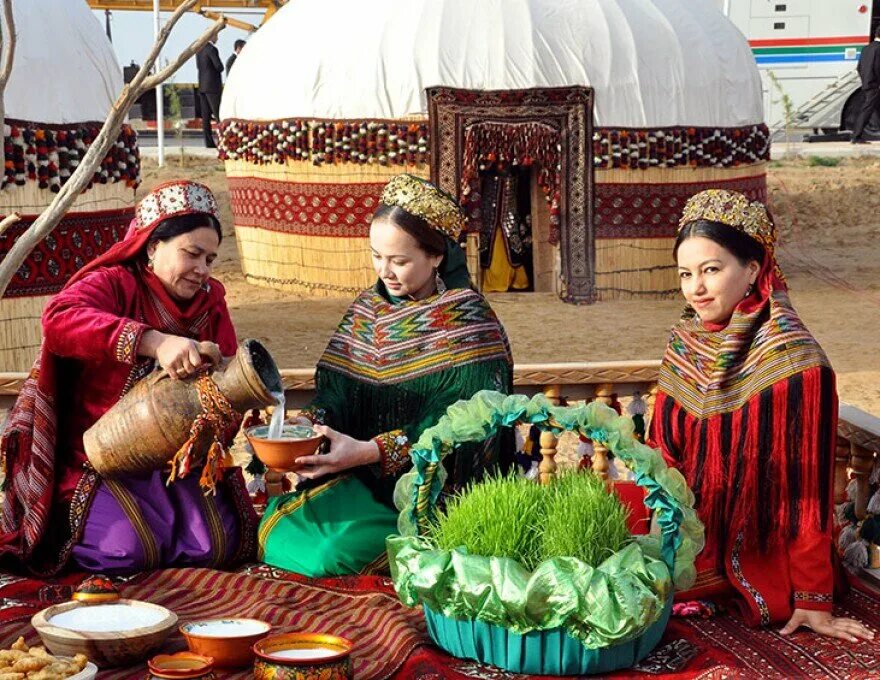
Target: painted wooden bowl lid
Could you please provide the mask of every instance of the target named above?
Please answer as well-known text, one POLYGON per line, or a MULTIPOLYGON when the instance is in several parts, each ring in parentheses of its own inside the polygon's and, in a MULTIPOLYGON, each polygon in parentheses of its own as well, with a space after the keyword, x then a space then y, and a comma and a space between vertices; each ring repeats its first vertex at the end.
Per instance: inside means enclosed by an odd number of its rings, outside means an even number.
POLYGON ((73 594, 72 599, 85 602, 109 602, 116 601, 120 599, 119 591, 108 577, 101 575, 94 575, 84 580, 77 588, 73 594))

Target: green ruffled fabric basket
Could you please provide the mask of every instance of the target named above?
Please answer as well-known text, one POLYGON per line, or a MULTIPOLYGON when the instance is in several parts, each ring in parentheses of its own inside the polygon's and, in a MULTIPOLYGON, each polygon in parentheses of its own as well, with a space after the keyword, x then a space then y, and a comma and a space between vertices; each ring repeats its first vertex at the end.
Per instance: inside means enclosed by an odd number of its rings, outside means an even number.
POLYGON ((587 648, 563 628, 535 631, 522 635, 513 632, 506 628, 474 619, 460 620, 447 617, 423 606, 428 633, 438 646, 455 657, 472 659, 502 668, 513 673, 543 675, 581 675, 609 673, 620 669, 633 667, 648 655, 660 641, 670 617, 672 598, 669 598, 660 618, 641 635, 616 645, 595 649, 587 648))
POLYGON ((693 496, 679 472, 666 466, 661 454, 634 439, 632 421, 600 403, 556 408, 542 394, 531 398, 486 391, 451 406, 436 426, 425 430, 411 452, 414 468, 398 482, 394 497, 401 512, 398 524, 400 535, 387 538, 389 562, 396 591, 404 604, 423 607, 430 635, 439 646, 454 656, 473 659, 519 673, 554 675, 600 673, 632 666, 647 655, 659 641, 668 622, 674 586, 687 589, 694 581, 694 558, 703 545, 703 529, 693 509, 693 496), (636 483, 646 490, 645 504, 654 512, 660 535, 633 536, 633 542, 595 567, 568 556, 545 560, 531 573, 512 559, 468 554, 464 549, 440 550, 422 532, 430 523, 446 476, 441 461, 460 443, 485 440, 502 427, 526 422, 557 434, 571 430, 603 443, 633 471, 636 483))

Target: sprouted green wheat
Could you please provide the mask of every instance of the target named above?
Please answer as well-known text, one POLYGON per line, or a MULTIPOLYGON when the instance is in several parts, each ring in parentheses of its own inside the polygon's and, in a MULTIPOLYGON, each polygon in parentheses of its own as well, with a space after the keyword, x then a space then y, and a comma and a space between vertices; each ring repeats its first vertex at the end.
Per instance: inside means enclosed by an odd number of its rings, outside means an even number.
POLYGON ((516 476, 491 476, 476 484, 469 485, 463 492, 450 500, 434 520, 429 533, 439 548, 446 550, 463 547, 471 554, 512 558, 531 571, 542 561, 554 557, 574 557, 594 566, 622 548, 631 539, 627 526, 628 511, 614 494, 607 491, 603 482, 597 476, 587 473, 568 473, 559 476, 550 486, 540 486, 532 481, 516 476))

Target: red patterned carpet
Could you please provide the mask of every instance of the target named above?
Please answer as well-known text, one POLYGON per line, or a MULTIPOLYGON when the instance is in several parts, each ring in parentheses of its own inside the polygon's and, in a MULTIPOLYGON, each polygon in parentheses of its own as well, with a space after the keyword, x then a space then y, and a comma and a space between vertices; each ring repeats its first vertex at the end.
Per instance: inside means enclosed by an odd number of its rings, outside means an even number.
MULTIPOLYGON (((388 579, 373 577, 310 580, 263 566, 254 566, 235 574, 202 569, 165 570, 118 581, 123 597, 148 600, 173 609, 182 621, 212 616, 251 616, 269 621, 280 630, 319 630, 340 634, 358 643, 354 663, 357 680, 369 680, 391 677, 407 680, 520 680, 520 676, 445 655, 429 644, 420 612, 406 608, 397 601, 388 579)), ((737 678, 823 678, 857 680, 880 680, 880 636, 872 643, 851 644, 800 632, 785 638, 773 630, 748 629, 727 613, 710 619, 673 619, 659 647, 635 670, 608 676, 618 678, 732 679, 737 678)), ((0 646, 6 647, 21 634, 31 645, 39 642, 30 624, 31 616, 44 607, 67 599, 83 575, 70 575, 48 583, 0 573, 0 646)), ((841 603, 838 612, 864 621, 876 631, 880 630, 880 594, 863 589, 853 589, 841 603)), ((103 671, 98 677, 102 680, 145 677, 145 665, 132 668, 103 671)), ((166 642, 166 651, 181 649, 185 646, 178 633, 166 642)), ((250 678, 250 671, 222 676, 232 678, 250 678)))

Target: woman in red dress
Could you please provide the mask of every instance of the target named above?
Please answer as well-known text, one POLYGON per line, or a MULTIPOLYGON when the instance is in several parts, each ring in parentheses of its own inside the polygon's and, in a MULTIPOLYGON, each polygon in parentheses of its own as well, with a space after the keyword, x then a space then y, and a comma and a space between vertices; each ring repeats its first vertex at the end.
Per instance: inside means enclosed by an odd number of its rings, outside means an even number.
POLYGON ((218 208, 209 188, 193 182, 177 181, 160 185, 140 202, 126 238, 79 271, 48 304, 43 315, 44 342, 39 357, 9 417, 0 446, 3 455, 5 500, 0 517, 0 553, 37 574, 52 574, 70 561, 91 572, 121 573, 174 565, 218 565, 250 557, 255 547, 255 518, 238 468, 227 469, 213 496, 203 494, 196 474, 165 487, 165 472, 103 480, 87 464, 82 435, 137 382, 159 365, 177 380, 193 375, 206 362, 233 355, 238 345, 221 284, 209 276, 221 239, 218 208))
POLYGON ((774 255, 774 226, 764 206, 736 192, 709 189, 691 198, 684 209, 674 250, 683 294, 688 304, 684 317, 673 327, 660 372, 659 388, 651 425, 651 443, 661 448, 669 463, 681 469, 695 495, 697 511, 706 528, 706 547, 697 559, 698 578, 694 589, 679 597, 704 597, 732 592, 750 626, 784 622, 784 635, 804 625, 820 633, 849 640, 874 637, 859 621, 833 616, 832 517, 832 484, 837 416, 835 376, 827 357, 796 314, 774 255))

